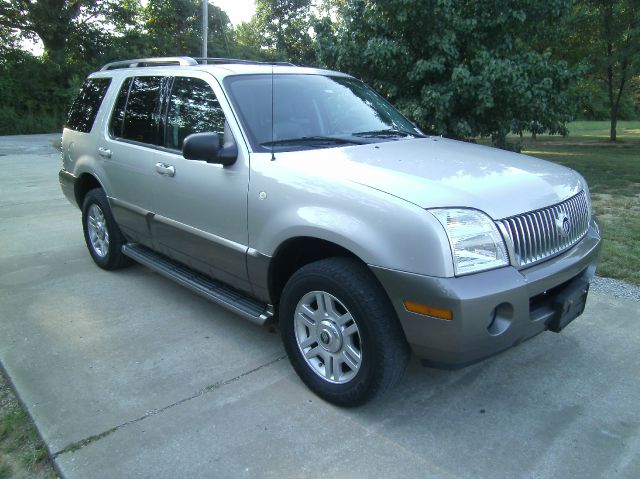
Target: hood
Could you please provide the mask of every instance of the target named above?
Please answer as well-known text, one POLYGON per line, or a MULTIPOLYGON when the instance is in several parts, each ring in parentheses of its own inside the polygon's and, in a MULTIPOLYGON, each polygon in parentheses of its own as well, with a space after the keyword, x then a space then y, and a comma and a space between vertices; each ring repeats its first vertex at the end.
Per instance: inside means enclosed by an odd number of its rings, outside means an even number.
POLYGON ((559 165, 524 155, 484 146, 437 137, 429 137, 328 149, 309 150, 279 154, 278 157, 288 162, 290 156, 291 163, 301 167, 315 169, 299 156, 307 158, 322 171, 323 175, 330 174, 396 196, 424 208, 447 207, 469 207, 484 211, 494 219, 500 219, 545 207, 562 201, 576 194, 585 187, 582 177, 574 171, 559 165))

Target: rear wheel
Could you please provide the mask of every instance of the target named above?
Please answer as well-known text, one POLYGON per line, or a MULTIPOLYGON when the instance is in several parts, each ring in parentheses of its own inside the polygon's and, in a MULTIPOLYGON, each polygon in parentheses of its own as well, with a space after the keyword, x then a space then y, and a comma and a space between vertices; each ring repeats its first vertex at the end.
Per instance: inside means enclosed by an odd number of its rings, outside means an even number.
POLYGON ((124 238, 113 217, 104 190, 97 188, 89 191, 84 198, 82 210, 82 219, 85 241, 94 262, 100 267, 107 270, 113 270, 121 268, 130 264, 131 260, 123 254, 121 250, 124 243, 124 238))
POLYGON ((280 325, 284 344, 293 367, 306 385, 317 394, 328 401, 343 406, 354 406, 362 404, 397 383, 404 372, 409 354, 409 349, 392 306, 384 290, 365 265, 352 258, 330 258, 306 265, 294 274, 286 284, 280 302, 280 325))

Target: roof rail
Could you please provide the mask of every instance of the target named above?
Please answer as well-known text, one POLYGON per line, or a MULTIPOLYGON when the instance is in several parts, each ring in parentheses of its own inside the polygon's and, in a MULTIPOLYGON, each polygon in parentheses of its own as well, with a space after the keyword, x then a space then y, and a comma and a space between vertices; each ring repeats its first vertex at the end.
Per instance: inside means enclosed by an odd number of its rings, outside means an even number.
POLYGON ((199 64, 191 57, 182 56, 180 57, 164 57, 146 58, 125 60, 108 63, 101 68, 101 71, 111 70, 123 68, 127 68, 170 65, 177 64, 181 66, 194 66, 199 64))
POLYGON ((264 65, 294 66, 296 66, 295 64, 288 62, 277 62, 262 61, 242 59, 224 58, 212 57, 196 57, 192 59, 200 63, 226 64, 230 64, 234 63, 239 64, 264 65))
POLYGON ((266 65, 291 66, 296 66, 292 63, 286 62, 271 62, 241 59, 222 58, 212 57, 199 57, 195 58, 184 56, 178 57, 161 57, 134 59, 118 61, 105 64, 100 70, 103 71, 124 68, 149 67, 154 66, 176 65, 183 66, 194 66, 202 63, 223 64, 235 64, 266 65))

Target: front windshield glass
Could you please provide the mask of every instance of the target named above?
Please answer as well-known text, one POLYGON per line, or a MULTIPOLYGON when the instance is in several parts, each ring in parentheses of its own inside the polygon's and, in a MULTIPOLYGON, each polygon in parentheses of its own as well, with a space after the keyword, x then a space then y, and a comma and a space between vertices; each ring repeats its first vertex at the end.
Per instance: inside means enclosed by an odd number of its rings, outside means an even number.
POLYGON ((328 76, 308 74, 273 74, 273 112, 272 107, 272 75, 268 74, 228 76, 224 82, 255 151, 283 151, 397 140, 417 136, 423 136, 417 128, 384 99, 361 81, 348 77, 328 76))

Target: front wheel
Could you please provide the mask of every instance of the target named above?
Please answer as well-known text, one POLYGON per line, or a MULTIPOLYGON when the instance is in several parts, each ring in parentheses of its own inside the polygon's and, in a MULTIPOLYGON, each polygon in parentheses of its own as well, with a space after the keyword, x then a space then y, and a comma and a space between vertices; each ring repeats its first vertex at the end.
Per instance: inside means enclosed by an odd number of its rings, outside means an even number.
POLYGON ((280 327, 286 351, 295 370, 306 385, 319 396, 337 405, 352 406, 363 404, 374 396, 386 390, 399 381, 406 366, 409 350, 395 312, 384 290, 364 264, 352 258, 330 258, 306 265, 294 274, 286 284, 280 302, 280 327))

